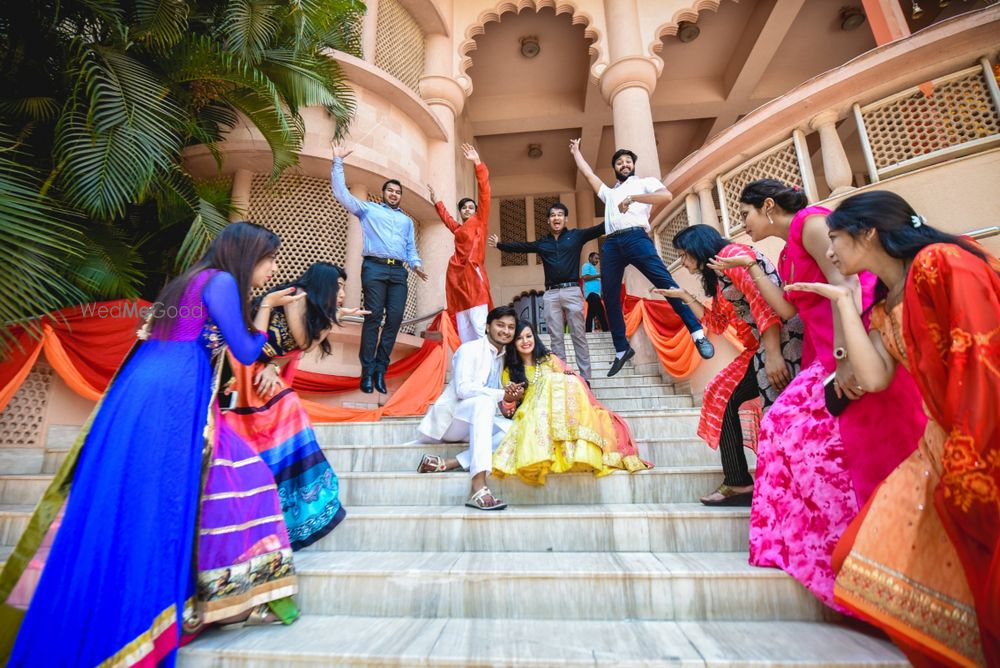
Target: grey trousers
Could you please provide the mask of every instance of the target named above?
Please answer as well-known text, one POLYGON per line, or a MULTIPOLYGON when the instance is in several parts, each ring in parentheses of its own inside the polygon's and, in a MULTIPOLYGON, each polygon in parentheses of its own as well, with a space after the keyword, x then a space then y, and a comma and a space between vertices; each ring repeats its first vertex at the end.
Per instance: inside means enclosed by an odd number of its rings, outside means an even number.
POLYGON ((581 375, 589 380, 591 376, 589 349, 585 335, 584 302, 581 289, 575 285, 554 290, 546 290, 543 296, 544 315, 550 335, 552 352, 566 362, 566 354, 564 342, 564 325, 568 322, 576 358, 576 363, 581 375))

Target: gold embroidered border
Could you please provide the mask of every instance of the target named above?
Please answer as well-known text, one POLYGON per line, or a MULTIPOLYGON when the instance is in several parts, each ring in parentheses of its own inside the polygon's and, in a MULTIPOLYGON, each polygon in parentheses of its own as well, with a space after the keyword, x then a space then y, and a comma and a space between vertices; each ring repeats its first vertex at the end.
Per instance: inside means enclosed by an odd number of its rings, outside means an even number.
POLYGON ((251 521, 236 525, 230 525, 222 527, 200 530, 199 534, 203 536, 208 535, 217 535, 239 531, 259 525, 284 519, 284 516, 279 514, 256 519, 251 521))
POLYGON ((241 460, 235 461, 224 459, 213 459, 210 464, 210 466, 222 466, 235 468, 239 468, 262 460, 257 456, 241 460))
POLYGON ((204 625, 234 616, 244 611, 265 603, 292 596, 297 593, 297 578, 293 575, 271 582, 256 586, 251 590, 240 595, 210 602, 204 601, 198 601, 198 611, 204 625))
POLYGON ((902 625, 915 630, 918 634, 962 657, 976 665, 986 665, 981 643, 977 617, 974 609, 941 593, 931 590, 906 576, 852 551, 837 576, 836 587, 850 599, 896 620, 902 625))
POLYGON ((176 623, 177 614, 175 605, 171 605, 156 617, 148 630, 138 636, 109 658, 100 664, 100 668, 107 668, 133 665, 153 651, 156 638, 176 623))
POLYGON ((254 496, 260 493, 271 490, 277 490, 276 485, 272 483, 252 489, 238 492, 222 492, 203 496, 203 500, 214 500, 234 498, 244 498, 254 496))

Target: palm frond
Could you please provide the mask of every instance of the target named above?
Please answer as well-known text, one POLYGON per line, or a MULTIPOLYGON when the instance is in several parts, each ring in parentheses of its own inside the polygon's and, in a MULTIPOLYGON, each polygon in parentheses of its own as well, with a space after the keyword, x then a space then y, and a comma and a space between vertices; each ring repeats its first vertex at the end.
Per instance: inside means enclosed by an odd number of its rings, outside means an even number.
POLYGON ((135 0, 135 11, 137 22, 132 34, 135 39, 147 43, 156 48, 164 49, 172 46, 181 41, 187 28, 189 9, 188 4, 185 0, 135 0))
POLYGON ((0 113, 10 118, 35 122, 42 122, 54 120, 59 112, 59 105, 53 97, 45 96, 32 96, 0 100, 0 113))
POLYGON ((142 63, 126 55, 109 50, 83 49, 79 63, 75 94, 68 101, 56 130, 55 156, 62 166, 61 176, 69 203, 104 220, 123 215, 127 204, 142 198, 156 170, 166 169, 178 159, 182 140, 180 130, 187 122, 186 113, 167 96, 167 87, 142 63))
POLYGON ((225 20, 221 27, 221 32, 228 44, 228 48, 232 50, 241 57, 251 62, 258 62, 280 28, 279 3, 272 0, 229 0, 225 20))
POLYGON ((197 210, 191 225, 178 253, 177 262, 177 271, 184 271, 204 254, 212 240, 229 224, 228 217, 214 205, 205 199, 199 198, 197 210))
POLYGON ((142 257, 139 251, 142 241, 133 240, 111 223, 90 226, 87 230, 88 243, 84 253, 80 257, 71 258, 66 266, 80 289, 98 298, 134 298, 140 295, 139 287, 145 277, 142 257))
MULTIPOLYGON (((20 154, 5 152, 0 158, 0 263, 5 268, 0 277, 0 357, 10 350, 14 340, 8 327, 20 324, 36 335, 39 331, 32 319, 39 315, 85 299, 85 294, 64 276, 64 262, 83 253, 83 238, 80 232, 80 221, 57 202, 39 193, 40 179, 26 164, 16 161, 20 154)), ((9 144, 9 137, 0 137, 0 143, 9 144)))

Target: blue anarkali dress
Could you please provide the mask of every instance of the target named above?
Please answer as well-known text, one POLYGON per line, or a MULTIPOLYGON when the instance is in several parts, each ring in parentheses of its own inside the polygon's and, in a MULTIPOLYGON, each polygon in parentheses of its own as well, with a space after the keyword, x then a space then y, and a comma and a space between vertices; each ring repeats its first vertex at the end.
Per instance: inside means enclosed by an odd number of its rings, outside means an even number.
POLYGON ((288 538, 268 467, 219 419, 215 399, 218 365, 225 345, 240 361, 254 362, 266 340, 262 333, 247 331, 242 318, 242 296, 232 275, 209 269, 194 277, 185 292, 174 324, 167 334, 144 341, 119 370, 36 511, 0 576, 0 651, 15 666, 173 665, 186 621, 190 627, 295 593, 288 538))

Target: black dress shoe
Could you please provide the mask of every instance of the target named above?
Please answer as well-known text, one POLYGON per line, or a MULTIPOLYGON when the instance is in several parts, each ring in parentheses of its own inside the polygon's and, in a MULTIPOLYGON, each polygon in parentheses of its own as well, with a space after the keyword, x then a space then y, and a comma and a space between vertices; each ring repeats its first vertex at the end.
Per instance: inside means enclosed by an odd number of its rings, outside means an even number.
POLYGON ((699 339, 694 340, 694 343, 698 352, 703 359, 709 359, 713 357, 715 353, 714 345, 709 341, 707 337, 704 337, 699 339))
POLYGON ((382 394, 387 394, 388 392, 385 383, 385 372, 375 372, 374 377, 374 389, 378 392, 382 394))
POLYGON ((609 377, 616 375, 623 367, 625 363, 631 359, 635 354, 635 349, 629 348, 621 358, 616 358, 613 362, 610 370, 607 375, 609 377))
POLYGON ((360 381, 360 388, 362 392, 369 394, 373 392, 373 383, 372 376, 367 374, 362 374, 360 381))

